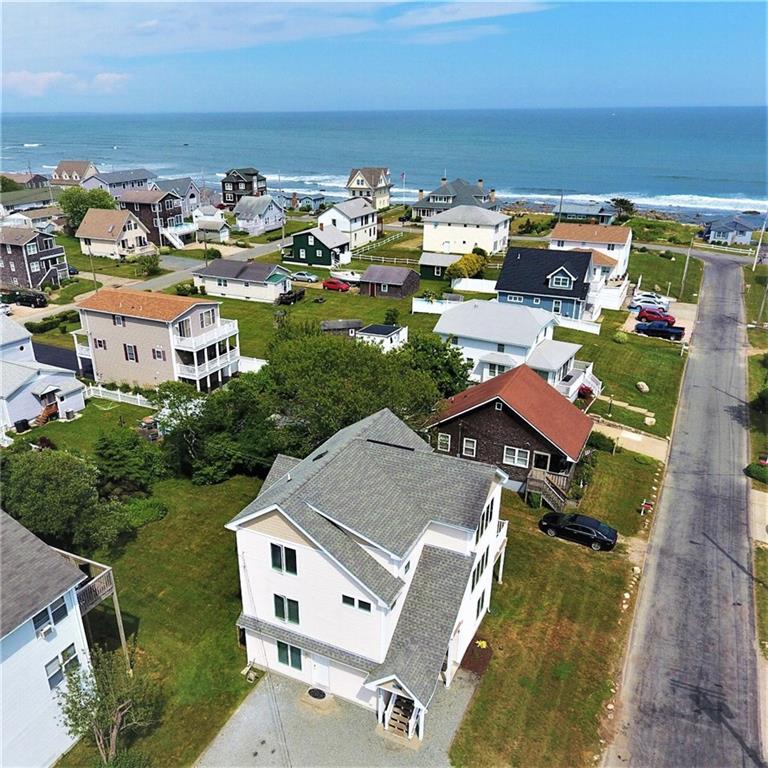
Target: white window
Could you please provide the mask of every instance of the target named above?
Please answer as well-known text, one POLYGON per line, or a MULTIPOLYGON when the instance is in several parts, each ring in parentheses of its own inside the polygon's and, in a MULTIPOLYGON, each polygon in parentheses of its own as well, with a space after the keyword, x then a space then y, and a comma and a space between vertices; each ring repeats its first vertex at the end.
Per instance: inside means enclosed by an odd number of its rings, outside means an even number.
POLYGON ((57 656, 45 665, 46 676, 48 679, 49 688, 53 690, 59 686, 63 681, 65 676, 65 670, 71 667, 76 668, 79 664, 79 660, 76 653, 74 644, 71 644, 63 650, 61 654, 57 656))
POLYGON ((96 349, 107 349, 107 344, 105 339, 96 339, 94 340, 95 344, 96 349))
POLYGON ((166 353, 162 348, 156 347, 152 349, 152 353, 153 359, 162 361, 166 361, 166 353))
POLYGON ((322 259, 323 253, 321 249, 316 249, 316 255, 317 259, 322 259))
POLYGON ((488 365, 488 373, 489 377, 494 377, 508 371, 508 366, 490 363, 488 365))
MULTIPOLYGON (((229 193, 225 195, 226 200, 231 201, 233 200, 233 195, 229 193)), ((231 187, 231 185, 227 185, 230 187, 231 187)))
POLYGON ((26 244, 26 254, 29 255, 33 255, 37 254, 38 250, 37 248, 37 244, 33 242, 26 244))
POLYGON ((504 410, 503 409, 503 403, 500 401, 496 401, 495 406, 495 410, 500 411, 504 410))
POLYGON ((124 318, 123 316, 119 315, 112 315, 112 317, 113 325, 118 326, 123 326, 125 325, 124 318))
POLYGON ((290 599, 278 594, 274 594, 274 609, 276 617, 284 621, 295 624, 299 624, 299 605, 297 601, 290 599))
POLYGON ((200 324, 201 328, 204 328, 213 325, 215 321, 215 309, 207 309, 200 313, 200 324))
POLYGON ((238 188, 241 190, 244 190, 245 188, 245 183, 241 182, 238 184, 238 188))
POLYGON ((465 438, 463 439, 462 454, 469 458, 475 458, 476 454, 476 439, 465 438))
POLYGON ((274 570, 295 575, 297 574, 297 563, 296 550, 279 544, 271 543, 271 565, 274 570))
POLYGON ((40 271, 40 263, 37 261, 32 261, 34 262, 30 262, 30 268, 31 272, 36 273, 40 271))
POLYGON ((504 446, 503 459, 504 464, 525 468, 529 467, 530 455, 530 451, 526 449, 523 449, 510 446, 504 446))
POLYGON ((483 610, 485 603, 485 591, 483 591, 480 596, 477 603, 476 614, 476 619, 479 618, 483 610))
POLYGON ((511 303, 522 303, 524 298, 520 295, 507 294, 507 301, 511 303))
POLYGON ((437 441, 437 450, 443 452, 450 452, 451 438, 450 434, 444 433, 439 433, 437 441))
POLYGON ((434 269, 434 275, 438 277, 442 276, 442 267, 440 266, 435 266, 434 269))
POLYGON ((535 305, 539 305, 541 301, 541 299, 537 297, 533 298, 533 304, 535 305))
POLYGON ((3 259, 0 259, 0 268, 4 268, 5 267, 5 263, 3 259))
POLYGON ((173 199, 167 199, 165 202, 165 209, 168 210, 172 210, 175 206, 175 200, 173 199))
POLYGON ((301 670, 302 666, 301 662, 302 652, 300 648, 288 644, 282 641, 277 641, 277 649, 278 661, 283 664, 288 665, 297 670, 301 670))
POLYGON ((560 314, 562 309, 562 301, 558 299, 554 299, 552 305, 552 312, 555 314, 560 314))
POLYGON ((551 287, 558 288, 567 289, 571 287, 571 281, 569 277, 565 275, 554 275, 551 279, 551 287))
POLYGON ((228 283, 227 279, 221 278, 217 278, 217 285, 221 287, 225 287, 229 284, 228 283))
POLYGON ((128 344, 124 344, 124 355, 126 361, 138 363, 137 349, 135 345, 128 344))
POLYGON ((307 239, 308 246, 309 245, 314 245, 315 241, 315 240, 314 236, 310 235, 309 235, 307 239))
POLYGON ((306 253, 305 249, 299 249, 299 258, 304 259, 306 259, 306 253))
POLYGON ((12 252, 12 248, 10 244, 6 244, 6 253, 11 254, 12 252))
MULTIPOLYGON (((226 190, 231 190, 233 187, 231 183, 225 183, 225 185, 224 185, 226 190)), ((228 196, 228 199, 231 199, 231 196, 228 196)))
POLYGON ((16 267, 14 262, 10 262, 10 268, 11 272, 15 272, 16 271, 16 267))

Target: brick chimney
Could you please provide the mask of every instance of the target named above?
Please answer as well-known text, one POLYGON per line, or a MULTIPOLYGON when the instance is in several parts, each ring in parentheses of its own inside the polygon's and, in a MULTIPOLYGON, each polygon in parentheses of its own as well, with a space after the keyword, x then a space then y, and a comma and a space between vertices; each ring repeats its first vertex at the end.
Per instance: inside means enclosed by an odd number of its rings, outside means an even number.
POLYGON ((481 178, 480 177, 477 181, 477 186, 482 190, 483 188, 484 180, 481 178))
POLYGON ((496 202, 496 191, 495 189, 491 189, 489 193, 489 200, 492 204, 496 202))
POLYGON ((423 200, 424 198, 424 191, 423 189, 419 189, 418 192, 418 200, 423 200))
POLYGON ((319 222, 319 227, 320 231, 323 231, 324 227, 324 223, 323 222, 319 222))

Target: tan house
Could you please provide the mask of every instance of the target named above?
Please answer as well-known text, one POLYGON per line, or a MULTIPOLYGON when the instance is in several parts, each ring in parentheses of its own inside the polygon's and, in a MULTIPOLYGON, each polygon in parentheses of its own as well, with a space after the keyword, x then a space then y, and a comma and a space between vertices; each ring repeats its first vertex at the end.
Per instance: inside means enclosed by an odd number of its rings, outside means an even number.
POLYGON ((208 299, 129 290, 103 289, 78 304, 82 328, 73 332, 80 369, 90 362, 96 382, 126 383, 147 387, 154 387, 165 381, 181 381, 193 385, 200 391, 211 391, 227 381, 240 369, 239 332, 237 321, 220 318, 220 302, 208 299))
POLYGON ((51 185, 64 186, 79 186, 84 179, 99 172, 98 168, 88 160, 61 160, 51 175, 51 185))
POLYGON ((389 168, 383 167, 364 167, 362 168, 353 168, 350 172, 346 187, 351 198, 362 197, 368 201, 377 211, 389 207, 391 203, 391 196, 390 191, 392 187, 389 168))
POLYGON ((75 234, 80 242, 80 249, 83 254, 118 259, 124 259, 131 256, 154 252, 155 246, 148 241, 149 231, 133 212, 126 210, 102 209, 89 208, 75 234))

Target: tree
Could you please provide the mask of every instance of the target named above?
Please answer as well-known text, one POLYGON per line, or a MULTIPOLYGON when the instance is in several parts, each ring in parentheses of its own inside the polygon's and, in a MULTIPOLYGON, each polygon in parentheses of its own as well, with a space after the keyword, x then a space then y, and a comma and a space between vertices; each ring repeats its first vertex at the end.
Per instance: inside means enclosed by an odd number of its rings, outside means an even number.
POLYGON ((138 268, 139 274, 147 276, 155 275, 160 272, 160 256, 156 253, 146 253, 139 255, 135 262, 138 268))
POLYGON ((399 319, 399 310, 395 307, 391 307, 386 310, 384 318, 384 324, 389 325, 398 325, 399 319))
POLYGON ((87 190, 80 187, 69 187, 62 192, 58 202, 66 217, 69 229, 73 232, 78 229, 89 208, 106 209, 113 209, 117 206, 115 199, 105 190, 98 188, 87 190))
POLYGON ((0 192, 7 192, 18 191, 24 189, 23 185, 3 175, 0 175, 0 192))
POLYGON ((486 263, 484 258, 474 253, 470 253, 463 256, 447 268, 445 274, 448 279, 465 278, 472 278, 482 273, 486 263))
POLYGON ((408 368, 398 356, 384 354, 377 346, 352 343, 342 336, 306 336, 289 340, 274 347, 270 354, 270 364, 260 371, 271 414, 277 414, 280 426, 276 433, 280 450, 298 455, 306 455, 319 444, 344 427, 387 406, 411 426, 419 426, 438 398, 437 388, 426 373, 408 368))
POLYGON ((158 721, 162 702, 160 688, 135 663, 136 657, 135 648, 131 654, 131 671, 127 666, 125 657, 119 652, 109 652, 96 645, 91 651, 91 662, 90 669, 85 665, 67 669, 66 684, 57 688, 57 699, 60 707, 62 720, 69 734, 75 738, 88 737, 93 739, 104 765, 111 763, 118 753, 121 735, 141 733, 158 721))
POLYGON ((122 427, 103 434, 97 439, 95 447, 95 460, 99 475, 101 496, 106 498, 121 497, 134 494, 147 492, 155 480, 162 475, 162 460, 159 446, 143 439, 134 429, 122 427))
POLYGON ((459 349, 433 334, 416 334, 401 348, 393 353, 399 360, 403 368, 423 372, 429 376, 441 397, 449 397, 465 389, 469 384, 468 375, 472 365, 466 360, 459 349))
POLYGON ((619 219, 626 219, 630 218, 636 214, 636 209, 634 204, 630 199, 619 197, 611 199, 611 204, 617 209, 619 219))

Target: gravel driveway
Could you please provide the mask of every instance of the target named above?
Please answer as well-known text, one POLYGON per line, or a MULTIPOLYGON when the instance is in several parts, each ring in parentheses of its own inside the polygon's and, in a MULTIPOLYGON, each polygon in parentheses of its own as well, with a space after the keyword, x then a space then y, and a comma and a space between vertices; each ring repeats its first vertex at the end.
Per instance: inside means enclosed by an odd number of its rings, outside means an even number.
POLYGON ((307 685, 274 675, 263 678, 225 725, 197 762, 200 768, 233 768, 243 766, 293 767, 310 766, 449 766, 448 750, 475 688, 477 677, 461 669, 448 690, 440 684, 425 719, 425 738, 421 743, 415 738, 409 741, 377 729, 375 713, 340 699, 333 699, 328 707, 321 709, 304 701, 307 685))

